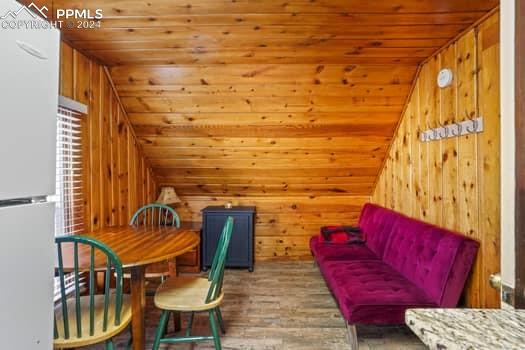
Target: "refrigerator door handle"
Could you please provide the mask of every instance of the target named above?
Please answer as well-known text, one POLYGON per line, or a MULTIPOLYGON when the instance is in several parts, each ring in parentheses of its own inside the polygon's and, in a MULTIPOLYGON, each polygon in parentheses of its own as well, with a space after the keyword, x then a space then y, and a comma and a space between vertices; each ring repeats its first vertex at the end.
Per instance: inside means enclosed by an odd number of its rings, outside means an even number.
POLYGON ((49 202, 55 202, 54 198, 53 197, 55 196, 36 196, 38 197, 22 198, 5 200, 1 200, 0 203, 0 208, 3 207, 10 207, 23 205, 34 204, 49 202))
POLYGON ((16 39, 16 44, 23 50, 33 56, 43 60, 47 60, 48 58, 46 54, 40 50, 33 46, 27 43, 17 40, 16 39))

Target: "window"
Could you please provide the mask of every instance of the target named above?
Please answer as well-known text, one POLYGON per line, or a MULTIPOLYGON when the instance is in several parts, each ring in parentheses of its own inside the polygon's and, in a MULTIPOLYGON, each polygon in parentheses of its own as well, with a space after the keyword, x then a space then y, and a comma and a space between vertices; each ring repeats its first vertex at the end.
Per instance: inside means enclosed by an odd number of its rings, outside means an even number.
MULTIPOLYGON (((81 115, 66 108, 59 107, 57 118, 56 170, 56 194, 55 199, 56 203, 55 218, 55 236, 69 235, 82 233, 84 229, 83 199, 82 184, 82 144, 81 140, 82 130, 81 115)), ((65 276, 66 292, 68 294, 74 290, 74 284, 75 280, 73 274, 69 274, 65 276)), ((55 278, 55 302, 60 299, 60 283, 58 278, 55 278)), ((80 284, 84 286, 84 278, 81 278, 80 284)))
POLYGON ((68 235, 82 233, 84 228, 82 181, 82 170, 81 115, 70 110, 60 107, 58 111, 57 122, 57 142, 56 165, 56 200, 55 223, 55 236, 68 235))

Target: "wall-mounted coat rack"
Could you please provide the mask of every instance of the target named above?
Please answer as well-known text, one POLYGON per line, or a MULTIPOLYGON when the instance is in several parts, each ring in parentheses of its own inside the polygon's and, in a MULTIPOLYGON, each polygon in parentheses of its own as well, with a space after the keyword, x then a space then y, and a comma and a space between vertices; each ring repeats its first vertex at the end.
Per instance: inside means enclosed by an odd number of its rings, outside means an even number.
POLYGON ((479 133, 483 131, 483 117, 478 117, 480 118, 471 119, 432 129, 427 130, 421 133, 420 136, 422 142, 436 141, 438 140, 455 137, 466 135, 468 134, 479 133))

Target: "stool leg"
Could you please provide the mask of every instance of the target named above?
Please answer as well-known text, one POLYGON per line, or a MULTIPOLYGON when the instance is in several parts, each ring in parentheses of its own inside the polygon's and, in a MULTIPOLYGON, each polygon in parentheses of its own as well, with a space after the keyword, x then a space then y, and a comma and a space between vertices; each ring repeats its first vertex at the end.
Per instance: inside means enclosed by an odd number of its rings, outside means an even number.
POLYGON ((219 307, 217 307, 216 310, 217 318, 222 334, 225 334, 226 332, 224 324, 224 322, 221 311, 219 307))
POLYGON ((106 350, 114 350, 114 345, 112 339, 110 339, 106 341, 106 350))
POLYGON ((212 332, 214 340, 215 349, 218 350, 222 350, 220 338, 220 334, 219 333, 217 324, 214 313, 215 313, 213 309, 209 311, 209 319, 212 332))
POLYGON ((169 312, 165 310, 163 310, 160 319, 159 324, 157 328, 154 342, 152 348, 152 350, 158 350, 159 344, 160 346, 160 341, 161 339, 164 334, 169 314, 169 312))

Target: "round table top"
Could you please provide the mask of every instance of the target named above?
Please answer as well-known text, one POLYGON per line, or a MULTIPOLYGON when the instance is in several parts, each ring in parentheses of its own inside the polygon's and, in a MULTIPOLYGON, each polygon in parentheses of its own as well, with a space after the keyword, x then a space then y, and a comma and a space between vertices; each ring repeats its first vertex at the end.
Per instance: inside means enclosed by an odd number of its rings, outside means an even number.
MULTIPOLYGON (((122 226, 118 227, 110 227, 101 229, 85 234, 85 236, 93 238, 102 242, 114 251, 120 259, 124 268, 151 264, 168 260, 188 252, 199 244, 200 238, 196 230, 184 226, 180 228, 156 226, 141 226, 137 227, 129 226, 122 226)), ((63 242, 62 247, 64 269, 73 269, 73 244, 63 242)), ((88 268, 90 263, 90 248, 84 245, 79 245, 79 268, 88 268)), ((98 270, 106 267, 106 262, 102 255, 96 254, 95 263, 98 270)))

